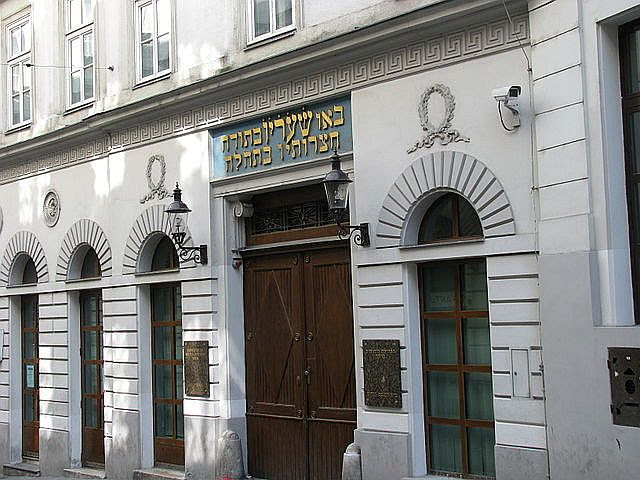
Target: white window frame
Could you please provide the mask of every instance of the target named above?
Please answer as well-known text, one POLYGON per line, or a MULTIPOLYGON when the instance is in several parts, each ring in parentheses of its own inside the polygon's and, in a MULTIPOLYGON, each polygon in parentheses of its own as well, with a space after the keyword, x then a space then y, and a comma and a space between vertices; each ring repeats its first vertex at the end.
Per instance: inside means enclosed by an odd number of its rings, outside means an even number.
POLYGON ((7 94, 8 130, 11 130, 26 126, 31 124, 33 115, 33 73, 30 67, 25 66, 31 62, 32 54, 32 28, 30 15, 26 15, 8 25, 6 29, 7 71, 7 94), (13 119, 13 78, 12 71, 15 66, 21 66, 19 99, 20 117, 20 122, 14 123, 13 119), (17 29, 26 27, 28 42, 28 48, 22 48, 19 52, 13 53, 12 50, 11 33, 17 29), (25 120, 24 103, 24 94, 29 91, 30 102, 29 103, 29 118, 25 120), (28 89, 24 89, 24 74, 27 70, 30 80, 28 89))
MULTIPOLYGON (((68 108, 74 108, 91 103, 95 100, 96 92, 96 80, 97 78, 95 65, 96 61, 96 48, 95 44, 96 38, 94 28, 95 4, 95 0, 92 1, 90 17, 88 21, 84 21, 80 25, 72 27, 71 22, 71 0, 65 0, 65 38, 66 64, 68 67, 65 71, 65 79, 67 94, 67 102, 68 108), (78 68, 81 72, 80 89, 80 99, 74 103, 72 97, 72 76, 75 71, 72 64, 72 58, 71 45, 73 40, 80 39, 82 46, 83 59, 84 57, 84 46, 83 39, 86 34, 92 34, 92 53, 93 63, 90 65, 93 71, 93 89, 91 97, 84 97, 85 66, 78 68)), ((82 8, 82 1, 79 2, 80 8, 82 8)))
POLYGON ((157 72, 158 64, 158 41, 157 22, 158 18, 157 5, 158 0, 136 0, 134 17, 135 25, 135 37, 134 41, 136 68, 136 84, 146 83, 155 79, 166 76, 172 72, 173 62, 173 35, 174 31, 173 18, 173 0, 168 0, 170 18, 169 33, 169 45, 168 68, 157 72), (151 41, 152 45, 153 73, 144 77, 142 76, 141 31, 141 9, 149 5, 153 5, 153 33, 151 41))
POLYGON ((254 0, 247 0, 248 10, 248 45, 262 42, 269 39, 274 39, 286 34, 292 33, 296 30, 297 12, 297 0, 291 0, 292 6, 292 20, 291 24, 276 30, 276 11, 275 0, 269 0, 270 22, 270 31, 264 34, 257 36, 255 34, 254 0))

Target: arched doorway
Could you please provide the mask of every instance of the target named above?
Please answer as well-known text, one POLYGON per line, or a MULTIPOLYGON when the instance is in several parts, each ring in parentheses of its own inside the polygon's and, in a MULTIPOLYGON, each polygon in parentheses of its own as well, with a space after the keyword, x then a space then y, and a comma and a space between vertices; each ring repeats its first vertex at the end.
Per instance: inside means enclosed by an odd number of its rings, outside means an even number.
MULTIPOLYGON (((486 265, 485 258, 467 258, 424 263, 419 266, 419 286, 424 388, 425 418, 429 472, 449 475, 476 476, 487 478, 495 476, 494 449, 495 444, 486 265)), ((483 240, 483 229, 476 211, 463 196, 450 192, 440 194, 428 207, 419 228, 418 244, 430 244, 477 240, 483 240)))

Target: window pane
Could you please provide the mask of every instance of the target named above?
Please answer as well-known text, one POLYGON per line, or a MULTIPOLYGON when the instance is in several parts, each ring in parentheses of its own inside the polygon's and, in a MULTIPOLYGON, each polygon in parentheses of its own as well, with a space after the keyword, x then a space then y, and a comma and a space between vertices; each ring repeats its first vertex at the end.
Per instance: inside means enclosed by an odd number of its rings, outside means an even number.
POLYGON ((171 296, 173 292, 172 287, 159 287, 153 289, 152 292, 153 304, 152 302, 153 314, 152 322, 159 322, 172 321, 171 314, 171 296))
POLYGON ((30 48, 30 22, 25 23, 20 29, 21 39, 21 50, 24 51, 28 51, 30 48))
POLYGON ((177 286, 173 288, 174 296, 175 319, 177 321, 181 321, 182 317, 181 300, 181 286, 177 286))
POLYGON ((629 44, 628 49, 627 60, 629 65, 628 82, 626 82, 626 94, 631 94, 640 91, 640 76, 639 72, 640 60, 640 51, 639 47, 640 41, 640 31, 631 32, 628 37, 629 44))
POLYGON ((463 237, 482 236, 482 229, 480 220, 474 208, 463 198, 459 197, 458 202, 459 232, 459 236, 463 237))
POLYGON ((98 339, 99 332, 93 331, 83 331, 83 358, 86 360, 95 360, 101 358, 99 357, 98 344, 99 344, 98 339))
POLYGON ((93 97, 93 67, 85 67, 84 72, 84 99, 88 99, 93 97))
POLYGON ((168 34, 158 38, 158 67, 157 71, 160 72, 169 69, 169 36, 168 34))
POLYGON ((152 4, 144 6, 140 8, 140 15, 141 41, 145 41, 151 39, 153 35, 153 8, 152 4))
POLYGON ((630 158, 629 162, 633 174, 640 173, 640 112, 633 112, 628 118, 628 124, 627 141, 630 158))
POLYGON ((424 306, 426 312, 436 312, 451 311, 455 310, 455 290, 456 274, 457 268, 455 264, 449 263, 440 263, 426 266, 423 270, 424 306))
POLYGON ((419 242, 424 243, 448 239, 453 237, 453 194, 448 194, 443 197, 435 201, 433 205, 428 210, 420 228, 419 237, 419 242))
POLYGON ((80 38, 76 38, 71 40, 70 44, 71 62, 71 66, 74 71, 83 66, 82 43, 80 38))
POLYGON ((495 458, 494 453, 495 437, 493 429, 483 428, 469 428, 467 431, 469 458, 469 469, 471 474, 495 477, 495 458))
POLYGON ((78 103, 81 99, 81 72, 79 71, 73 73, 71 77, 71 103, 78 103))
POLYGON ((276 0, 276 28, 279 29, 288 26, 292 24, 292 0, 276 0))
POLYGON ((491 373, 465 373, 465 380, 466 418, 474 420, 486 420, 491 421, 494 419, 493 408, 492 382, 491 373))
POLYGON ((10 35, 11 37, 11 54, 12 56, 18 54, 21 50, 21 30, 19 27, 12 30, 10 35))
POLYGON ((22 87, 23 91, 29 90, 31 86, 31 68, 26 66, 26 63, 28 63, 28 59, 26 61, 22 63, 22 80, 23 84, 22 87))
POLYGON ((429 446, 431 465, 432 470, 446 472, 462 472, 461 438, 460 431, 460 427, 454 426, 429 424, 429 446))
POLYGON ((171 365, 154 365, 155 374, 154 381, 155 386, 154 390, 156 398, 173 398, 172 391, 173 387, 172 378, 172 369, 171 365))
POLYGON ((82 24, 81 5, 80 0, 69 0, 69 14, 70 28, 73 29, 81 25, 82 24))
POLYGON ((183 397, 183 366, 181 365, 177 365, 175 371, 175 378, 176 390, 176 394, 175 398, 180 399, 184 398, 183 397))
POLYGON ((92 21, 92 16, 93 12, 92 7, 92 0, 82 0, 82 10, 83 22, 86 23, 92 21))
POLYGON ((163 437, 173 437, 173 422, 172 413, 173 405, 169 404, 155 404, 155 424, 156 436, 163 437))
POLYGON ((162 327, 154 327, 154 353, 153 358, 160 360, 167 360, 172 359, 171 351, 171 347, 172 335, 171 336, 172 327, 166 326, 162 327))
POLYGON ((463 264, 461 276, 461 297, 463 310, 488 310, 488 303, 486 281, 486 269, 484 261, 480 262, 476 262, 463 264))
POLYGON ((20 74, 21 66, 19 65, 15 65, 11 67, 12 77, 12 93, 15 94, 20 93, 22 89, 22 87, 20 79, 20 74))
POLYGON ((170 32, 171 14, 170 9, 170 5, 168 0, 158 0, 157 3, 157 35, 159 36, 170 32))
POLYGON ((177 326, 175 328, 175 359, 180 360, 182 359, 182 351, 183 347, 182 342, 182 331, 181 327, 177 326))
POLYGON ((467 318, 463 320, 463 338, 464 364, 481 365, 491 365, 491 359, 489 323, 488 318, 467 318))
POLYGON ((97 428, 101 425, 98 424, 98 401, 92 398, 85 398, 84 401, 83 411, 84 421, 84 426, 92 428, 97 428))
POLYGON ((30 395, 25 395, 23 398, 23 419, 27 421, 36 421, 35 414, 35 400, 34 396, 30 395))
POLYGON ((93 326, 97 324, 97 300, 96 296, 92 295, 86 295, 81 298, 83 298, 82 313, 83 313, 82 324, 85 326, 93 326))
POLYGON ((270 32, 270 15, 269 0, 253 0, 254 14, 254 36, 259 36, 270 32))
POLYGON ((428 373, 428 397, 429 403, 428 408, 429 416, 445 418, 460 418, 458 378, 458 374, 454 372, 438 372, 432 371, 428 373))
POLYGON ((83 65, 85 66, 89 65, 93 63, 93 33, 89 33, 83 36, 83 65))
POLYGON ((430 364, 457 364, 456 326, 456 319, 427 319, 426 324, 427 362, 430 364))
POLYGON ((23 120, 26 121, 30 120, 30 114, 31 116, 30 107, 30 93, 31 92, 27 91, 23 93, 23 120))
POLYGON ((183 439, 184 437, 184 425, 183 406, 179 404, 176 408, 177 414, 177 435, 176 435, 178 439, 183 439))
POLYGON ((142 70, 141 74, 143 78, 153 74, 153 47, 151 42, 141 45, 141 50, 142 70))
POLYGON ((19 96, 15 96, 13 97, 12 98, 12 124, 16 124, 20 123, 20 98, 19 96))
POLYGON ((93 364, 84 364, 84 372, 85 376, 84 381, 84 393, 90 394, 94 394, 99 393, 98 387, 99 383, 99 365, 93 364))
POLYGON ((30 359, 36 357, 36 334, 33 332, 24 332, 23 335, 23 358, 30 359))

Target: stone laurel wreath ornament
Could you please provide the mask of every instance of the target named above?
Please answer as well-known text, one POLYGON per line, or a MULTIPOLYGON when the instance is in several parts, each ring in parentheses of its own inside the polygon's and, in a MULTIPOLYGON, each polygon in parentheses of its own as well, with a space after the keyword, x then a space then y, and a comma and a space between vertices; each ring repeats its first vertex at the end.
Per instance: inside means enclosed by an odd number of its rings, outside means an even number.
POLYGON ((55 190, 49 190, 46 194, 44 199, 43 206, 43 215, 45 223, 48 227, 54 227, 57 223, 59 219, 60 213, 60 201, 59 196, 55 190))
POLYGON ((155 198, 161 200, 169 196, 169 193, 166 189, 164 184, 166 175, 166 163, 164 157, 161 155, 154 155, 149 158, 146 173, 147 182, 150 190, 150 192, 140 199, 140 203, 143 204, 155 198), (160 175, 158 181, 154 183, 153 174, 153 167, 156 162, 159 162, 160 168, 160 175))
POLYGON ((470 142, 469 138, 463 135, 451 125, 454 118, 455 104, 455 99, 448 87, 442 84, 434 84, 425 91, 422 96, 418 108, 418 112, 422 127, 426 134, 412 146, 408 148, 407 153, 411 153, 421 148, 428 148, 432 147, 438 138, 443 146, 456 142, 470 142), (441 96, 445 104, 445 111, 444 116, 440 124, 436 126, 429 120, 429 100, 433 94, 437 94, 441 96))

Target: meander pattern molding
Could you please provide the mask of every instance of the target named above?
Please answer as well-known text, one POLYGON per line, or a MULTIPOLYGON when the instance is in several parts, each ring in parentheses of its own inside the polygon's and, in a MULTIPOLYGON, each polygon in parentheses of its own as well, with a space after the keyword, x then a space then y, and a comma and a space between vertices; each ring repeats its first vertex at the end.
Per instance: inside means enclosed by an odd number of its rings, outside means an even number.
POLYGON ((105 234, 101 227, 93 221, 88 219, 81 219, 72 225, 64 237, 58 258, 56 273, 56 281, 65 281, 68 277, 68 270, 74 254, 78 247, 86 244, 92 247, 95 251, 97 255, 101 266, 102 276, 111 276, 112 272, 112 255, 110 246, 105 234))
POLYGON ((515 224, 511 205, 501 184, 488 167, 471 155, 455 151, 442 151, 423 156, 414 161, 395 181, 382 204, 376 228, 377 248, 396 247, 401 245, 403 228, 413 207, 422 199, 432 193, 445 190, 457 192, 466 198, 475 208, 480 218, 485 238, 511 235, 515 235, 515 224))
POLYGON ((26 253, 32 258, 35 264, 38 278, 38 283, 45 283, 49 281, 48 267, 44 251, 41 244, 33 233, 28 231, 19 231, 9 241, 3 255, 2 261, 0 264, 0 286, 7 286, 9 282, 9 277, 12 265, 15 260, 20 253, 26 253))
POLYGON ((44 171, 61 168, 83 161, 99 158, 117 150, 216 126, 237 121, 245 117, 280 109, 384 81, 431 69, 489 53, 517 47, 519 42, 529 42, 529 29, 527 13, 513 17, 513 26, 506 18, 491 22, 480 23, 451 33, 438 34, 402 47, 397 47, 345 63, 329 69, 313 72, 276 85, 269 86, 235 96, 225 97, 222 92, 216 102, 112 132, 104 136, 30 160, 20 161, 20 164, 0 169, 0 183, 6 183, 18 178, 37 174, 44 171))
MULTIPOLYGON (((161 204, 148 207, 136 220, 131 230, 127 240, 123 262, 123 274, 131 274, 136 273, 138 261, 141 252, 145 243, 153 233, 162 232, 171 238, 170 220, 169 216, 165 211, 166 206, 161 204)), ((187 229, 184 242, 184 246, 193 246, 193 241, 189 229, 187 229)), ((184 265, 181 263, 180 267, 183 268, 196 265, 184 265)))

